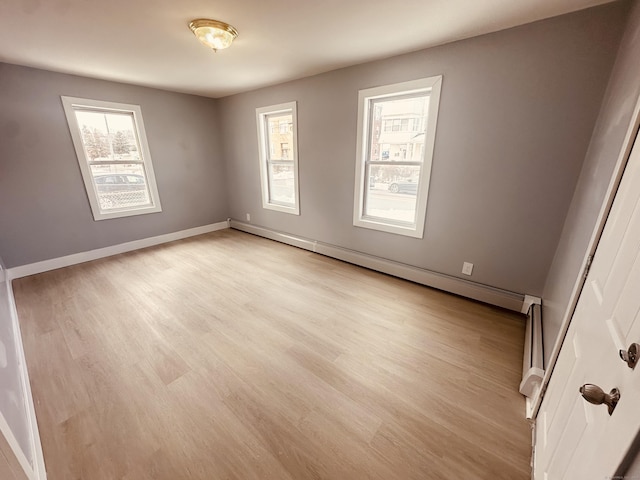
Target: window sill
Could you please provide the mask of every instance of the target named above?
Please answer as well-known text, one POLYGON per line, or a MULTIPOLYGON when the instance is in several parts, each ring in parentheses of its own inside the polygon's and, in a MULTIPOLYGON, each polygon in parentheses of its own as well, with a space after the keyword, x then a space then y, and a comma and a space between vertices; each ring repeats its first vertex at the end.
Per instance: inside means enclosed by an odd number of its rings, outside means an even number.
POLYGON ((356 218, 354 221, 354 226, 364 228, 410 237, 421 239, 423 238, 423 231, 418 231, 417 226, 404 226, 385 223, 381 220, 376 220, 364 218, 356 218))
POLYGON ((294 206, 290 207, 276 204, 268 203, 263 203, 263 208, 266 209, 294 215, 300 215, 299 208, 298 206, 294 206))
POLYGON ((116 210, 109 212, 100 212, 96 208, 94 211, 94 220, 98 221, 119 218, 146 214, 157 213, 161 212, 162 210, 160 205, 154 205, 149 207, 128 209, 116 210))

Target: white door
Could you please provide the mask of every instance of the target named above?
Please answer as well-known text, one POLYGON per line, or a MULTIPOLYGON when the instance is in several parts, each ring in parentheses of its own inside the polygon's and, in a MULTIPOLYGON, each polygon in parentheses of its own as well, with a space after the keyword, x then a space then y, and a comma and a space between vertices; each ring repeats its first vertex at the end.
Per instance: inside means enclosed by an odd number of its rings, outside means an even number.
POLYGON ((552 480, 603 479, 613 477, 624 457, 640 428, 640 365, 632 371, 620 357, 619 351, 640 340, 640 141, 637 138, 601 238, 589 273, 551 378, 536 421, 536 438, 534 468, 536 480, 552 480), (606 405, 594 405, 584 400, 578 390, 584 384, 596 384, 608 394, 614 387, 619 389, 620 399, 611 416, 606 405))

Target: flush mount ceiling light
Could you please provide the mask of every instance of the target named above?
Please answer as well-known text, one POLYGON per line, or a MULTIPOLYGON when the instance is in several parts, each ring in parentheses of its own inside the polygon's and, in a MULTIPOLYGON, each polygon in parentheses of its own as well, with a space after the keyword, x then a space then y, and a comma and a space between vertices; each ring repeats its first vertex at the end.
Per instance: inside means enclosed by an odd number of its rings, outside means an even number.
POLYGON ((226 23, 220 21, 208 19, 197 19, 190 22, 189 27, 200 42, 216 51, 220 49, 224 49, 229 47, 238 34, 237 30, 232 26, 226 23))

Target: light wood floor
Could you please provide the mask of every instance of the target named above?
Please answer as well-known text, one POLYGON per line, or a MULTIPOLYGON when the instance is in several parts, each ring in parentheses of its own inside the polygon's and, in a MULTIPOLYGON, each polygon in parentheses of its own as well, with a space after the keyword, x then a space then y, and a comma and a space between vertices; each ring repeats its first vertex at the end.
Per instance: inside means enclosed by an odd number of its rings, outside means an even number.
POLYGON ((521 373, 524 327, 524 317, 234 230, 223 231, 13 281, 49 480, 150 479, 347 479, 529 479, 530 429, 524 418, 524 401, 517 391, 521 373))

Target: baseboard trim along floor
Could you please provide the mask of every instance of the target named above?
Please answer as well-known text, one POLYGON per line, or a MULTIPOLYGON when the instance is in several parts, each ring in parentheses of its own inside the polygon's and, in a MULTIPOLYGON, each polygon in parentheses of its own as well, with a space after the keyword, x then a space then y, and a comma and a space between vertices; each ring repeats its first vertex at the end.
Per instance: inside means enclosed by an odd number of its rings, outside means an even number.
POLYGON ((521 312, 525 296, 520 294, 420 268, 333 245, 281 232, 235 220, 229 219, 229 226, 235 229, 284 243, 360 266, 408 280, 424 285, 511 310, 521 312))
POLYGON ((226 221, 138 240, 20 266, 6 269, 7 280, 15 279, 131 251, 219 230, 229 227, 327 256, 424 285, 518 312, 522 311, 525 299, 525 295, 493 287, 371 255, 322 242, 293 235, 231 219, 226 221))
POLYGON ((94 260, 153 246, 174 241, 223 229, 230 227, 228 221, 224 221, 216 223, 179 231, 133 241, 79 253, 33 263, 6 269, 6 275, 9 280, 20 278, 94 260))

